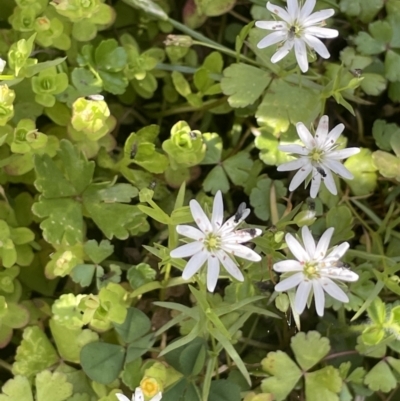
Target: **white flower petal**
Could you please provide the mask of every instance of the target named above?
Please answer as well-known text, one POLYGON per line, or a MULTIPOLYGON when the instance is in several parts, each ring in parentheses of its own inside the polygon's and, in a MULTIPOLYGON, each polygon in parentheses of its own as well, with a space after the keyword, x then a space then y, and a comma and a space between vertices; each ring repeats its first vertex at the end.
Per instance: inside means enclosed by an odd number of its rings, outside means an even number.
POLYGON ((293 19, 290 16, 287 11, 280 7, 269 2, 268 1, 266 6, 269 11, 277 15, 283 20, 288 23, 291 23, 293 19))
POLYGON ((282 31, 276 31, 272 33, 263 38, 257 45, 257 48, 262 49, 270 46, 277 43, 281 42, 286 39, 287 35, 286 32, 282 31))
POLYGON ((209 254, 208 252, 204 251, 202 252, 196 253, 187 263, 183 271, 182 276, 183 279, 186 280, 190 279, 203 265, 207 259, 209 254))
POLYGON ((299 136, 301 140, 307 148, 309 150, 315 147, 316 143, 314 137, 312 136, 310 132, 302 122, 298 122, 296 125, 296 129, 299 136))
POLYGON ((337 195, 337 190, 336 185, 331 172, 329 169, 325 169, 325 173, 326 175, 323 180, 326 187, 331 194, 336 195, 337 195))
POLYGON ((0 75, 3 72, 6 66, 7 62, 1 58, 0 59, 0 75))
POLYGON ((336 142, 342 133, 345 127, 344 124, 341 123, 334 127, 329 133, 327 137, 327 141, 326 145, 329 147, 332 147, 336 142))
POLYGON ((334 15, 334 13, 335 13, 333 9, 324 9, 326 10, 321 10, 314 13, 310 15, 310 16, 306 18, 303 24, 305 26, 310 26, 325 20, 330 17, 334 15))
POLYGON ((305 31, 306 34, 314 36, 321 38, 333 38, 337 37, 339 33, 338 31, 334 29, 324 28, 316 26, 308 26, 305 31))
POLYGON ((160 392, 154 396, 150 401, 160 401, 162 398, 162 393, 160 392))
POLYGON ((227 252, 230 253, 235 256, 252 261, 257 262, 261 260, 261 256, 257 253, 255 252, 251 249, 243 245, 227 243, 223 243, 221 246, 222 249, 227 252))
POLYGON ((325 260, 328 261, 335 260, 335 261, 342 258, 349 248, 349 244, 348 242, 344 242, 337 246, 325 257, 324 262, 325 260))
POLYGON ((304 34, 303 38, 309 47, 315 50, 315 52, 321 56, 322 58, 327 59, 331 56, 327 48, 323 42, 316 37, 308 34, 304 34))
POLYGON ((185 225, 179 225, 176 227, 176 231, 180 234, 192 239, 199 241, 203 241, 205 236, 203 232, 196 228, 191 226, 185 225))
POLYGON ((217 192, 214 198, 212 215, 211 222, 214 231, 218 230, 222 225, 224 212, 222 195, 221 191, 217 191, 217 192))
POLYGON ((315 243, 315 242, 311 233, 308 227, 307 226, 303 226, 301 231, 302 235, 303 243, 305 247, 305 249, 311 260, 314 256, 316 248, 315 243))
POLYGON ((286 260, 275 263, 272 268, 277 272, 282 273, 288 272, 303 271, 303 266, 299 261, 295 260, 286 260))
POLYGON ((303 7, 302 8, 300 14, 300 20, 304 21, 312 12, 315 6, 316 2, 316 0, 306 0, 303 7))
POLYGON ((288 14, 292 17, 298 18, 299 14, 299 11, 298 0, 287 0, 287 8, 288 14))
POLYGON ((349 302, 349 298, 348 297, 340 287, 330 279, 325 277, 319 279, 323 286, 323 289, 332 297, 340 301, 345 303, 349 302))
POLYGON ((292 253, 297 259, 298 261, 302 262, 306 262, 310 260, 311 258, 310 256, 297 240, 292 234, 288 233, 285 237, 285 240, 288 247, 292 253))
POLYGON ((325 256, 331 240, 334 231, 334 227, 329 227, 323 234, 319 240, 316 249, 315 256, 314 254, 314 259, 318 260, 322 260, 325 256))
POLYGON ((207 280, 207 288, 209 292, 214 292, 219 276, 220 266, 220 262, 216 255, 215 255, 210 254, 208 258, 207 280))
POLYGON ((298 38, 294 38, 294 42, 295 53, 296 59, 302 72, 304 73, 308 71, 308 63, 306 46, 304 41, 298 38))
POLYGON ((291 50, 293 48, 294 42, 293 40, 287 40, 284 44, 284 45, 279 48, 278 49, 271 58, 271 62, 274 63, 276 63, 283 59, 291 50))
POLYGON ((288 171, 297 170, 303 167, 308 164, 309 164, 309 160, 307 158, 303 157, 300 158, 286 163, 285 163, 277 167, 277 170, 280 171, 288 171))
POLYGON ((222 244, 225 244, 235 246, 242 243, 250 241, 255 238, 261 235, 262 234, 262 230, 257 228, 251 228, 247 229, 239 230, 234 231, 227 235, 224 235, 222 239, 222 244))
POLYGON ((272 30, 282 30, 287 29, 287 25, 285 22, 281 21, 257 21, 255 24, 255 26, 261 29, 272 30))
POLYGON ((199 252, 204 248, 204 244, 203 243, 198 241, 195 241, 181 246, 175 249, 170 252, 170 257, 175 258, 183 258, 191 256, 199 252))
POLYGON ((243 221, 247 218, 250 213, 250 209, 246 208, 242 213, 242 216, 237 220, 236 214, 230 218, 226 221, 218 232, 221 236, 225 237, 230 233, 243 221))
POLYGON ((327 135, 328 135, 329 127, 329 118, 326 114, 320 118, 317 128, 315 136, 315 139, 318 147, 320 147, 325 143, 327 135))
POLYGON ((135 390, 135 394, 133 395, 132 396, 132 401, 144 401, 144 395, 142 389, 139 387, 138 386, 135 390))
POLYGON ((319 191, 321 182, 321 175, 314 169, 312 180, 311 179, 310 197, 314 199, 317 195, 319 191))
POLYGON ((302 281, 299 285, 296 292, 295 301, 295 309, 298 314, 300 314, 304 311, 310 292, 312 288, 312 283, 309 281, 302 281))
POLYGON ((304 280, 304 275, 302 272, 298 272, 285 279, 281 281, 276 285, 275 286, 275 291, 280 292, 286 291, 295 287, 299 284, 304 280))
POLYGON ((358 280, 359 278, 358 274, 350 270, 345 268, 333 267, 329 267, 321 270, 321 274, 323 274, 323 276, 342 281, 350 282, 354 282, 358 280))
POLYGON ((115 395, 118 399, 120 401, 130 401, 129 398, 124 395, 120 393, 116 393, 115 395))
POLYGON ((244 281, 244 278, 242 273, 239 268, 236 264, 223 250, 219 250, 218 252, 217 250, 217 256, 220 261, 229 274, 239 281, 244 281))
POLYGON ((294 191, 307 177, 311 172, 313 168, 311 164, 312 163, 310 163, 305 166, 299 170, 297 172, 294 176, 289 186, 289 191, 294 191))
POLYGON ((208 218, 204 212, 200 205, 196 200, 192 199, 189 203, 190 209, 195 222, 198 226, 204 233, 208 233, 212 231, 212 226, 208 218))
POLYGON ((337 160, 341 160, 347 158, 356 154, 360 152, 360 149, 358 148, 347 148, 345 149, 329 152, 329 159, 337 160))
POLYGON ((324 313, 325 301, 325 297, 323 288, 319 280, 312 280, 314 296, 316 310, 318 315, 322 317, 324 313))
POLYGON ((354 177, 347 168, 343 166, 343 164, 338 161, 334 160, 325 159, 323 163, 325 167, 326 167, 343 178, 348 179, 353 179, 354 177))
POLYGON ((278 145, 278 149, 285 152, 290 153, 297 154, 302 156, 306 156, 309 154, 309 150, 305 147, 300 145, 292 144, 288 145, 278 145))

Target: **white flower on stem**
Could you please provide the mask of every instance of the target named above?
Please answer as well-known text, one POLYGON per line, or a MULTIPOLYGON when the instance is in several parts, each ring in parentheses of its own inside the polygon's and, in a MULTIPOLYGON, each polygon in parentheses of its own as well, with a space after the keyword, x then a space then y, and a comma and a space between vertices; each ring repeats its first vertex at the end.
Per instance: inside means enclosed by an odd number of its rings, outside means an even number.
POLYGON ((325 296, 324 291, 334 298, 345 303, 349 302, 349 298, 341 288, 336 284, 334 280, 352 282, 357 281, 359 276, 348 268, 339 260, 345 253, 350 245, 346 242, 336 246, 327 254, 328 249, 334 228, 327 229, 316 244, 308 227, 303 226, 302 231, 302 237, 304 248, 290 233, 286 234, 285 239, 288 247, 297 260, 287 260, 278 262, 274 264, 273 269, 280 273, 285 273, 284 278, 275 286, 275 290, 279 292, 286 291, 291 289, 297 287, 295 298, 295 309, 297 313, 301 314, 310 298, 310 295, 314 295, 316 309, 318 316, 323 316, 325 303, 325 296))
POLYGON ((348 148, 340 150, 336 150, 338 144, 336 143, 344 129, 344 125, 340 124, 335 127, 329 132, 329 120, 327 115, 321 117, 314 137, 302 122, 296 123, 296 128, 299 136, 304 146, 294 144, 290 145, 279 145, 278 149, 282 151, 291 153, 297 156, 296 160, 288 162, 278 166, 277 171, 287 171, 298 170, 290 183, 289 190, 293 191, 304 181, 311 176, 311 182, 310 197, 315 198, 319 191, 322 181, 331 194, 336 195, 337 191, 336 185, 332 173, 333 172, 346 179, 353 179, 353 175, 343 165, 340 161, 360 152, 360 148, 348 148))
POLYGON ((6 65, 6 61, 0 58, 0 75, 4 70, 6 65))
POLYGON ((257 21, 255 25, 259 28, 275 31, 262 39, 257 45, 258 48, 262 49, 279 43, 277 52, 271 58, 272 63, 276 63, 282 59, 294 48, 296 59, 302 72, 307 72, 308 68, 307 50, 307 46, 312 49, 322 57, 326 59, 330 57, 329 52, 323 42, 319 38, 333 38, 338 36, 338 31, 334 29, 324 28, 325 20, 334 14, 334 9, 328 9, 322 10, 312 13, 317 0, 306 0, 303 7, 299 7, 298 0, 287 0, 287 5, 286 10, 269 2, 267 4, 267 9, 272 13, 279 17, 282 21, 257 21))
POLYGON ((249 241, 262 233, 261 229, 254 228, 237 230, 234 229, 250 214, 250 211, 243 202, 236 213, 223 224, 223 217, 224 213, 223 202, 221 191, 218 191, 215 196, 213 206, 211 222, 196 199, 190 201, 190 209, 195 222, 199 229, 188 225, 178 225, 176 228, 178 233, 194 240, 169 252, 172 258, 181 258, 190 257, 183 271, 182 278, 188 281, 207 261, 207 287, 210 292, 213 292, 216 286, 220 270, 220 263, 224 267, 229 274, 239 281, 243 281, 244 278, 236 263, 230 255, 235 256, 256 262, 260 261, 262 257, 249 248, 241 244, 249 241))
MULTIPOLYGON (((140 387, 136 387, 134 395, 133 393, 132 396, 131 400, 129 400, 129 398, 124 395, 120 393, 115 394, 119 401, 140 401, 144 401, 144 395, 142 390, 140 387)), ((160 391, 159 393, 149 400, 150 401, 160 401, 162 398, 162 394, 160 391)))

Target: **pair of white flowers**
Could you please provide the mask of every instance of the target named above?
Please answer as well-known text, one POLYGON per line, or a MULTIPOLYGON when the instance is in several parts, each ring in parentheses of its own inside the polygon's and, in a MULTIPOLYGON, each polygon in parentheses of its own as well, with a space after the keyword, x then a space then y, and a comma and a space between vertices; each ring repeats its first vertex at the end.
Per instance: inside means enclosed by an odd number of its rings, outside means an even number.
MULTIPOLYGON (((210 292, 214 291, 220 272, 220 263, 229 274, 239 281, 243 281, 244 277, 237 264, 235 257, 239 257, 256 263, 261 260, 260 255, 241 244, 261 235, 262 230, 254 228, 236 230, 237 226, 248 216, 250 210, 240 206, 236 214, 223 223, 223 217, 224 213, 222 195, 219 190, 214 199, 211 221, 196 200, 190 200, 190 210, 199 229, 185 225, 177 225, 177 231, 193 241, 172 250, 170 256, 174 258, 190 257, 183 272, 182 277, 187 280, 199 271, 207 261, 207 287, 210 292)), ((358 280, 358 275, 348 269, 339 261, 350 245, 346 242, 341 244, 328 251, 329 245, 334 229, 329 227, 316 245, 308 227, 303 227, 302 232, 303 246, 290 234, 286 234, 286 242, 290 250, 297 260, 286 260, 274 264, 274 270, 283 274, 283 280, 275 286, 275 291, 287 291, 297 287, 294 306, 297 313, 302 313, 306 305, 310 303, 314 294, 316 308, 318 315, 323 316, 325 301, 324 291, 334 298, 342 302, 348 302, 349 298, 335 281, 354 281, 358 280)))
POLYGON ((326 59, 330 57, 329 51, 324 44, 319 38, 334 38, 338 36, 338 31, 334 29, 324 28, 325 20, 334 14, 334 9, 328 9, 322 10, 312 13, 316 4, 316 0, 306 0, 303 6, 299 7, 298 0, 287 0, 287 5, 286 9, 268 2, 267 9, 273 14, 279 17, 281 20, 269 21, 256 21, 256 27, 273 31, 273 32, 262 39, 256 46, 261 49, 278 44, 278 49, 270 60, 275 63, 281 60, 294 48, 295 56, 298 64, 302 72, 307 72, 308 66, 307 48, 312 49, 323 58, 326 59))

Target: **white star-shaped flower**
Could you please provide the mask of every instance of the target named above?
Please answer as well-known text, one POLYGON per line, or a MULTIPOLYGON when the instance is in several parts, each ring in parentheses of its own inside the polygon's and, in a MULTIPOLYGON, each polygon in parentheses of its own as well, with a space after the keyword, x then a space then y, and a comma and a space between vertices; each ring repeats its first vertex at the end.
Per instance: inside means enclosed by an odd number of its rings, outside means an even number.
POLYGON ((318 126, 314 137, 301 121, 295 125, 299 136, 304 146, 294 144, 290 145, 279 145, 278 149, 282 151, 292 153, 297 156, 296 160, 288 162, 278 166, 277 171, 287 171, 298 170, 290 183, 289 190, 293 191, 304 181, 311 176, 311 184, 310 195, 313 199, 317 196, 322 181, 332 195, 337 195, 337 188, 332 173, 333 172, 346 179, 353 179, 353 175, 346 169, 340 161, 360 152, 360 148, 348 148, 340 150, 336 150, 337 146, 336 142, 340 136, 344 129, 344 125, 340 124, 335 127, 329 132, 329 121, 328 116, 321 116, 318 126))
POLYGON ((6 61, 0 58, 0 75, 4 70, 6 65, 6 61))
POLYGON ((333 38, 338 36, 338 30, 321 27, 325 24, 325 20, 334 14, 334 9, 328 9, 322 10, 312 13, 317 0, 306 0, 303 7, 299 7, 298 0, 287 0, 287 6, 286 10, 269 2, 267 4, 267 9, 272 13, 278 16, 282 21, 257 21, 255 25, 259 28, 275 31, 262 39, 256 46, 261 49, 279 43, 279 47, 277 51, 271 58, 272 63, 276 63, 282 59, 294 48, 296 59, 303 73, 308 71, 307 47, 314 49, 321 57, 326 59, 330 57, 329 52, 323 42, 319 38, 333 38))
POLYGON ((349 247, 349 243, 345 242, 335 247, 327 254, 327 252, 334 228, 327 229, 316 244, 308 227, 303 226, 302 231, 302 237, 304 248, 290 233, 286 234, 285 239, 288 247, 297 260, 286 260, 274 264, 273 269, 280 273, 285 273, 284 278, 275 286, 275 290, 279 292, 288 290, 297 287, 295 298, 295 311, 300 314, 304 311, 306 305, 311 299, 310 294, 314 296, 316 309, 318 316, 323 316, 325 303, 325 296, 324 291, 334 298, 345 303, 349 302, 349 298, 341 288, 336 284, 334 280, 351 282, 357 281, 359 276, 355 273, 347 268, 345 264, 339 261, 349 247))
MULTIPOLYGON (((144 401, 144 395, 142 390, 140 387, 136 387, 134 395, 133 393, 132 396, 131 400, 129 400, 129 398, 124 395, 120 393, 115 394, 119 401, 140 401, 144 401)), ((160 401, 162 398, 162 393, 160 392, 148 401, 160 401)))
POLYGON ((224 213, 223 202, 221 191, 218 191, 215 196, 213 206, 211 222, 196 200, 190 200, 190 209, 195 222, 200 229, 187 225, 178 225, 176 229, 178 233, 194 240, 169 252, 172 258, 181 258, 190 257, 185 267, 182 275, 183 279, 187 280, 191 278, 203 265, 207 260, 207 287, 210 292, 213 292, 216 286, 220 270, 220 264, 222 264, 229 274, 239 281, 243 281, 244 278, 236 263, 229 255, 240 257, 251 261, 258 262, 262 258, 255 252, 242 244, 262 234, 261 229, 254 228, 238 230, 234 229, 250 214, 250 209, 247 209, 244 203, 241 204, 237 212, 223 224, 223 217, 224 213))

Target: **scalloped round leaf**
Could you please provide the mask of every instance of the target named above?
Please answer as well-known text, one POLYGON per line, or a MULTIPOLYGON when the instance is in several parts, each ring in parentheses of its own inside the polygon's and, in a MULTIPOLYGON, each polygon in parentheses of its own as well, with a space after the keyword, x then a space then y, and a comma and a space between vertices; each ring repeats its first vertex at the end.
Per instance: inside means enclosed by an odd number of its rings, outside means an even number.
POLYGON ((291 340, 291 347, 294 353, 296 359, 299 364, 303 370, 308 370, 318 363, 322 359, 329 353, 330 349, 330 344, 329 339, 321 336, 321 334, 316 331, 311 331, 307 333, 300 332, 294 336, 291 340))
POLYGON ((85 287, 89 286, 92 282, 96 266, 92 264, 80 264, 76 266, 75 266, 71 272, 70 275, 72 279, 74 282, 79 284, 83 287, 85 287))
POLYGON ((338 394, 341 390, 342 386, 342 380, 340 377, 339 371, 332 366, 327 366, 317 371, 305 373, 305 392, 307 401, 338 401, 338 394))
POLYGON ((80 355, 81 364, 83 369, 90 379, 103 384, 108 384, 114 381, 119 375, 123 367, 125 356, 125 351, 124 347, 118 345, 99 342, 93 342, 85 345, 82 349, 80 355))
POLYGON ((224 70, 221 82, 221 87, 224 94, 229 96, 228 101, 231 107, 238 108, 245 107, 252 104, 260 97, 271 81, 272 78, 269 72, 246 64, 233 64, 224 70))
POLYGON ((378 150, 378 151, 373 152, 372 156, 373 160, 379 171, 384 177, 390 178, 394 178, 398 181, 400 181, 400 157, 396 157, 396 156, 390 153, 378 150))
POLYGON ((376 391, 381 391, 387 393, 393 389, 397 386, 397 382, 396 378, 393 373, 386 361, 382 360, 375 365, 365 376, 364 382, 371 390, 376 391))
POLYGON ((205 192, 210 192, 215 195, 219 189, 222 193, 226 193, 229 191, 230 185, 229 181, 224 170, 222 166, 217 165, 209 172, 207 176, 204 180, 202 185, 205 192))
POLYGON ((261 361, 262 369, 271 376, 263 380, 261 386, 262 392, 275 394, 274 395, 277 401, 283 401, 291 392, 302 375, 301 371, 293 360, 285 353, 281 351, 267 353, 269 355, 261 361))
POLYGON ((59 360, 59 358, 54 348, 44 332, 38 326, 30 326, 25 329, 23 333, 23 338, 17 349, 15 360, 12 369, 13 375, 18 375, 18 374, 30 377, 56 364, 59 360))
POLYGON ((107 240, 103 240, 98 244, 96 240, 88 240, 84 245, 84 251, 95 264, 99 264, 108 257, 114 252, 114 246, 107 240))
POLYGON ((48 370, 45 370, 37 375, 35 379, 36 395, 36 401, 48 401, 51 394, 51 401, 63 401, 72 395, 73 391, 73 385, 67 381, 67 376, 60 372, 55 372, 53 373, 48 370))
POLYGON ((0 401, 33 401, 33 397, 30 384, 28 379, 23 376, 17 375, 12 379, 8 380, 2 387, 2 394, 0 394, 0 401))

